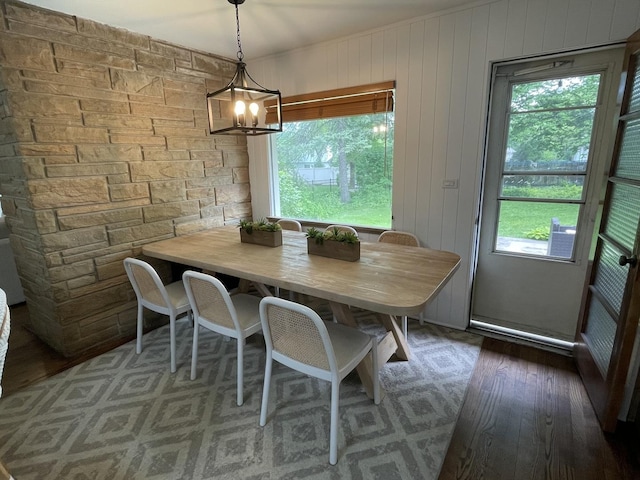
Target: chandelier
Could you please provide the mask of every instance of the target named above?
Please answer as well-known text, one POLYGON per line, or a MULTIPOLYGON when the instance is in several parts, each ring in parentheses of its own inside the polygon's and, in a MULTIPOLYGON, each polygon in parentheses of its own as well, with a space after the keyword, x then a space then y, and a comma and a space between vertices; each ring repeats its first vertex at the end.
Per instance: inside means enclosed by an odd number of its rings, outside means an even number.
POLYGON ((245 0, 227 0, 231 4, 235 5, 237 30, 238 58, 235 75, 227 85, 222 89, 206 95, 210 134, 248 135, 250 136, 267 134, 282 131, 282 116, 281 95, 279 91, 266 89, 255 81, 246 70, 246 65, 243 61, 244 56, 241 45, 238 6, 243 4, 245 0))

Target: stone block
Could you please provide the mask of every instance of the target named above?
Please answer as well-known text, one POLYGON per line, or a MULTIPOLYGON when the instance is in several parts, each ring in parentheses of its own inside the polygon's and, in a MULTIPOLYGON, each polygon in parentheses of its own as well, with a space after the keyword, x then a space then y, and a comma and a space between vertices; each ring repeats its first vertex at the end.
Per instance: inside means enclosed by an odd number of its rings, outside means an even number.
POLYGON ((160 135, 176 137, 206 137, 207 133, 205 129, 200 128, 196 128, 190 127, 182 128, 170 126, 154 126, 154 131, 156 135, 160 135))
POLYGON ((216 194, 216 200, 218 205, 222 205, 230 203, 242 203, 251 201, 250 184, 234 184, 232 185, 220 185, 215 188, 216 194))
POLYGON ((161 148, 157 148, 145 147, 143 151, 144 161, 174 161, 189 160, 190 156, 188 151, 172 151, 161 148))
POLYGON ((23 75, 25 79, 34 80, 55 84, 59 84, 72 86, 87 87, 103 89, 110 89, 110 83, 108 75, 101 78, 89 78, 76 75, 45 72, 33 70, 24 70, 23 75))
POLYGON ((189 79, 193 81, 186 81, 164 78, 164 84, 165 90, 169 89, 174 90, 200 95, 202 100, 205 98, 206 90, 204 80, 200 79, 189 79))
POLYGON ((40 210, 34 212, 35 219, 38 231, 41 234, 53 233, 57 231, 57 224, 56 217, 55 213, 51 210, 40 210))
POLYGON ((175 229, 176 231, 176 236, 180 236, 187 235, 200 231, 212 228, 224 226, 224 220, 220 217, 214 217, 210 218, 205 218, 188 222, 178 224, 175 229))
POLYGON ((59 232, 51 234, 42 235, 41 239, 44 253, 67 250, 69 246, 85 246, 103 242, 106 240, 106 233, 103 227, 92 227, 94 228, 79 229, 63 232, 59 232))
POLYGON ((83 63, 75 62, 71 60, 57 58, 56 60, 57 72, 66 76, 71 76, 99 81, 101 85, 109 85, 110 83, 109 71, 107 67, 99 65, 94 65, 83 63))
POLYGON ((75 177, 105 175, 111 175, 121 173, 128 173, 128 168, 126 162, 122 162, 118 163, 106 163, 100 164, 96 163, 90 164, 56 165, 47 166, 46 169, 47 176, 50 178, 69 177, 75 177))
POLYGON ((46 82, 29 80, 25 80, 24 86, 27 91, 37 93, 46 93, 55 95, 68 96, 76 98, 87 98, 102 99, 116 101, 126 101, 128 96, 124 93, 107 90, 69 85, 57 84, 46 82))
POLYGON ((88 37, 94 37, 103 39, 111 43, 115 42, 135 47, 148 49, 150 40, 148 36, 126 30, 126 29, 115 27, 99 23, 83 18, 77 18, 78 31, 88 37))
POLYGON ((46 10, 35 7, 22 4, 12 3, 6 3, 6 17, 15 19, 26 23, 42 25, 62 31, 75 32, 76 28, 75 18, 69 15, 58 13, 50 10, 46 10))
POLYGON ((139 132, 121 131, 121 133, 111 132, 110 139, 111 143, 116 144, 128 144, 151 145, 166 145, 166 141, 164 136, 156 136, 151 134, 147 135, 141 134, 139 132))
POLYGON ((155 204, 171 202, 182 201, 187 199, 185 184, 184 180, 177 180, 173 181, 156 181, 149 184, 152 202, 155 204))
POLYGON ((128 102, 122 102, 106 100, 82 99, 80 103, 81 110, 86 111, 106 113, 117 114, 129 114, 129 106, 128 102))
POLYGON ((179 219, 181 217, 199 215, 199 205, 197 201, 184 201, 182 202, 177 202, 165 203, 143 207, 143 211, 145 222, 150 223, 165 220, 179 219))
POLYGON ((109 241, 111 245, 116 245, 134 242, 142 240, 149 241, 153 241, 169 235, 173 235, 174 228, 173 226, 173 222, 169 220, 170 221, 162 221, 149 224, 145 224, 137 226, 134 228, 128 227, 130 228, 115 229, 108 232, 109 241))
POLYGON ((60 155, 64 156, 71 155, 75 155, 76 149, 74 145, 52 144, 21 144, 19 147, 19 154, 26 156, 43 156, 60 155))
POLYGON ((233 171, 233 183, 237 184, 240 183, 249 183, 249 172, 248 168, 244 167, 240 167, 242 168, 234 168, 233 171))
POLYGON ((213 167, 223 167, 223 155, 222 151, 216 150, 202 150, 204 151, 196 150, 191 150, 191 158, 194 160, 203 160, 208 162, 208 166, 213 167))
POLYGON ((96 268, 99 281, 100 280, 104 280, 121 276, 125 274, 124 266, 122 260, 110 263, 99 266, 96 268))
POLYGON ((10 115, 18 117, 55 117, 61 115, 77 114, 80 113, 80 109, 78 100, 70 97, 36 94, 31 94, 24 92, 10 92, 8 96, 8 106, 10 115))
POLYGON ((28 183, 28 189, 31 196, 31 204, 34 209, 54 208, 66 206, 96 203, 108 203, 109 199, 107 185, 103 178, 84 177, 82 178, 68 178, 41 180, 34 180, 28 183))
POLYGON ((192 64, 194 70, 205 72, 224 78, 228 77, 230 81, 234 74, 236 69, 235 64, 223 59, 194 52, 192 55, 192 64))
POLYGON ((162 79, 158 76, 150 76, 146 74, 134 71, 111 69, 111 82, 113 90, 129 93, 133 93, 141 95, 158 96, 163 96, 162 79))
POLYGON ((167 148, 170 150, 216 150, 216 143, 213 137, 194 138, 192 137, 167 137, 167 148))
POLYGON ((48 273, 52 282, 56 283, 87 275, 94 274, 95 270, 93 262, 90 259, 82 262, 76 262, 70 265, 65 265, 58 267, 50 268, 48 273))
POLYGON ((59 165, 69 165, 77 163, 77 156, 73 155, 58 155, 54 156, 41 157, 44 162, 44 165, 48 166, 59 165))
POLYGON ((94 293, 80 297, 74 298, 59 305, 57 309, 57 315, 62 325, 69 325, 84 319, 92 315, 100 314, 109 310, 118 308, 127 301, 129 285, 120 284, 116 286, 100 290, 94 293))
POLYGON ((103 225, 109 225, 120 222, 134 221, 137 223, 142 223, 143 219, 141 208, 125 208, 123 209, 111 210, 107 211, 85 214, 62 216, 58 219, 59 224, 62 231, 92 227, 103 225))
POLYGON ((193 178, 202 177, 204 173, 202 163, 203 162, 185 161, 183 162, 134 162, 130 163, 131 177, 133 182, 137 182, 163 180, 181 178, 193 178))
POLYGON ((0 64, 4 67, 14 67, 24 69, 29 69, 49 71, 55 71, 55 65, 53 59, 53 55, 49 42, 44 41, 37 39, 3 33, 0 33, 0 64))
POLYGON ((165 97, 165 101, 168 106, 179 106, 196 110, 206 110, 206 99, 203 93, 197 93, 185 92, 177 90, 165 89, 164 93, 165 97))
POLYGON ((176 67, 173 58, 171 58, 141 50, 136 50, 135 54, 138 65, 147 65, 152 66, 159 69, 168 70, 172 70, 176 67))
POLYGON ((102 128, 77 127, 61 125, 50 125, 45 124, 34 126, 36 141, 46 143, 108 143, 107 129, 102 128))
POLYGON ((133 49, 130 50, 130 55, 124 56, 116 55, 106 52, 91 50, 61 43, 54 43, 54 52, 56 58, 68 59, 80 63, 85 63, 93 65, 102 65, 121 69, 134 70, 136 66, 133 49))
POLYGON ((93 163, 115 161, 122 161, 126 162, 142 160, 142 148, 138 145, 78 145, 78 158, 80 162, 93 163))
POLYGON ((223 206, 224 211, 225 223, 227 223, 251 217, 252 213, 252 207, 250 202, 246 202, 244 203, 237 203, 227 204, 223 206))
POLYGON ((139 103, 131 103, 131 113, 135 115, 146 116, 155 119, 186 120, 193 120, 193 110, 189 109, 139 103))
POLYGON ((202 218, 211 218, 219 220, 224 218, 224 207, 215 205, 211 204, 201 208, 201 214, 202 218))
POLYGON ((98 277, 94 274, 70 279, 66 282, 69 289, 75 289, 87 286, 96 283, 98 277))
POLYGON ((167 44, 153 39, 150 39, 150 51, 157 53, 163 56, 182 60, 191 63, 191 53, 189 50, 172 45, 167 44))
POLYGON ((150 131, 152 124, 149 118, 140 117, 129 115, 117 115, 101 113, 84 113, 83 116, 85 125, 90 126, 103 126, 111 128, 147 129, 150 131))
POLYGON ((109 185, 110 196, 113 201, 120 201, 136 199, 150 199, 149 187, 147 183, 127 183, 129 184, 113 185, 109 185))
POLYGON ((57 212, 58 217, 69 215, 107 211, 117 209, 141 206, 149 204, 148 199, 137 199, 125 201, 106 203, 86 204, 88 205, 66 207, 58 209, 57 212))

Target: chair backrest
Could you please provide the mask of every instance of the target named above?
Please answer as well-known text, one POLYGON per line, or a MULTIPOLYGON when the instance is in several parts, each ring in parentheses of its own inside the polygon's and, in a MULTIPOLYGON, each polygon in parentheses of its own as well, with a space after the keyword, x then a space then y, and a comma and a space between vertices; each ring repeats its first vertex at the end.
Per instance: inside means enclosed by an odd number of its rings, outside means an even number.
POLYGON ((420 245, 419 239, 413 234, 409 232, 397 231, 390 230, 382 232, 378 238, 378 242, 386 243, 390 243, 408 246, 412 246, 419 247, 420 245))
POLYGON ((297 231, 301 232, 302 231, 302 227, 301 223, 295 220, 285 219, 281 219, 276 222, 276 223, 280 225, 282 229, 286 230, 297 231))
POLYGON ((309 307, 277 297, 264 297, 260 303, 260 314, 266 347, 298 363, 326 371, 337 371, 337 364, 333 347, 326 327, 323 321, 317 313, 309 307))
POLYGON ((133 287, 139 302, 145 305, 151 305, 168 309, 172 308, 165 286, 154 268, 148 263, 138 259, 132 258, 126 258, 124 261, 125 270, 133 287))
POLYGON ((325 232, 329 231, 333 231, 336 229, 340 232, 348 232, 352 233, 357 236, 359 236, 357 232, 353 227, 345 225, 329 225, 325 230, 325 232))
POLYGON ((238 331, 240 327, 237 317, 235 308, 229 294, 224 285, 220 280, 208 274, 188 270, 184 272, 182 277, 186 292, 196 321, 203 319, 226 328, 238 331))

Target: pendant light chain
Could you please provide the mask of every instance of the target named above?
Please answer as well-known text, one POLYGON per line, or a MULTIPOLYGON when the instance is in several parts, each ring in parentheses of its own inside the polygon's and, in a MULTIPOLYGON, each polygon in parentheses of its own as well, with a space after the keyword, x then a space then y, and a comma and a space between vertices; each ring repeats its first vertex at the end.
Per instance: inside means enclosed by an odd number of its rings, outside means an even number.
POLYGON ((237 57, 239 61, 242 61, 244 57, 243 51, 242 50, 240 34, 239 15, 238 3, 236 1, 235 6, 236 14, 237 34, 237 38, 238 48, 237 57))

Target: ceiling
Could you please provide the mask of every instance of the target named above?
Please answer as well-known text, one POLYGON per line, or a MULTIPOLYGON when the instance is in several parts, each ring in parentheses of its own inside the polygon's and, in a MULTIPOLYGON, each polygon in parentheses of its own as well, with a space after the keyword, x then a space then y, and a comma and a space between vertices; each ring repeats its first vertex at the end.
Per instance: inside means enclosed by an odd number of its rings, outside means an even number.
MULTIPOLYGON (((246 59, 256 58, 357 33, 466 4, 477 3, 477 0, 247 0, 239 8, 240 27, 242 48, 246 59)), ((226 0, 22 0, 28 3, 143 34, 175 44, 235 59, 237 50, 235 7, 226 0)))

